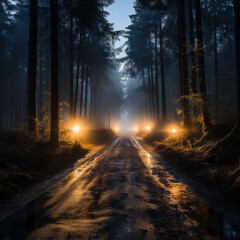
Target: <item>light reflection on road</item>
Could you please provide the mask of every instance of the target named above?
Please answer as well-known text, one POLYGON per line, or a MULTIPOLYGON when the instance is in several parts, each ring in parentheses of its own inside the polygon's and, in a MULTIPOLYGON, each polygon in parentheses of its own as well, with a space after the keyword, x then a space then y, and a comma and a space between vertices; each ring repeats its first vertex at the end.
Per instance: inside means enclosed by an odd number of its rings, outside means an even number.
POLYGON ((172 239, 177 236, 182 239, 206 239, 204 238, 195 238, 193 234, 198 234, 197 225, 214 237, 207 239, 215 239, 214 236, 229 240, 240 240, 238 227, 232 224, 232 219, 210 207, 190 190, 188 186, 180 182, 165 169, 160 160, 147 151, 134 137, 118 137, 108 148, 93 157, 81 162, 70 175, 53 187, 47 193, 33 201, 20 211, 0 225, 0 239, 6 240, 21 239, 98 239, 172 239))
POLYGON ((208 205, 205 201, 201 199, 192 192, 188 186, 177 180, 161 165, 159 159, 157 159, 150 154, 145 149, 138 141, 135 137, 130 137, 133 144, 138 150, 141 157, 146 166, 155 182, 165 189, 165 196, 169 202, 183 213, 183 219, 187 225, 199 225, 205 229, 209 232, 223 239, 240 240, 240 220, 235 217, 229 215, 225 215, 224 213, 210 207, 208 205), (236 220, 236 224, 232 223, 236 220))

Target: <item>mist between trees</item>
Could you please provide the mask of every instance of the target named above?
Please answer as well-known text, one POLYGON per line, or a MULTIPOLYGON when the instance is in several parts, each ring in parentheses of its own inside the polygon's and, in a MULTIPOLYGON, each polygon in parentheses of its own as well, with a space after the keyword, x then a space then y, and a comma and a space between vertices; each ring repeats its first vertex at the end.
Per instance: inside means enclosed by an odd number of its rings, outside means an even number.
MULTIPOLYGON (((234 1, 203 1, 197 0, 175 1, 148 1, 140 0, 135 2, 136 14, 131 16, 132 23, 127 29, 125 35, 127 39, 126 46, 127 57, 124 58, 126 73, 133 78, 137 77, 140 83, 136 91, 133 82, 129 89, 129 111, 135 122, 142 114, 143 105, 145 118, 149 121, 153 121, 156 125, 160 126, 169 121, 174 122, 181 120, 186 129, 190 129, 194 126, 206 130, 211 129, 214 124, 226 124, 234 125, 237 118, 237 107, 235 43, 235 38, 239 32, 234 33, 234 1)), ((240 2, 236 1, 236 10, 240 2)), ((237 10, 235 15, 239 14, 237 10)), ((236 24, 236 32, 238 27, 236 24)))
POLYGON ((97 128, 111 128, 113 120, 119 118, 123 102, 131 120, 143 118, 159 126, 167 121, 182 120, 185 127, 189 129, 197 122, 205 130, 211 129, 214 123, 226 123, 234 124, 240 115, 240 104, 237 105, 240 78, 239 67, 234 67, 239 65, 239 1, 226 0, 222 1, 194 0, 178 1, 174 0, 152 1, 136 0, 135 5, 136 14, 130 16, 132 23, 125 31, 114 31, 113 24, 108 22, 106 8, 114 2, 113 0, 49 0, 14 1, 2 0, 0 6, 0 114, 0 127, 4 129, 26 128, 32 134, 47 133, 52 142, 57 146, 59 128, 67 121, 78 119, 97 128), (124 73, 127 80, 127 95, 122 97, 121 75, 118 71, 119 63, 124 63, 124 73), (122 34, 126 37, 125 46, 115 49, 114 44, 122 34), (126 57, 117 60, 116 55, 126 47, 126 57))
POLYGON ((81 120, 93 125, 97 128, 110 128, 110 118, 118 117, 121 103, 120 80, 116 70, 117 64, 114 57, 117 53, 113 46, 121 33, 114 31, 113 25, 107 21, 107 13, 103 10, 113 1, 97 1, 93 0, 79 1, 47 1, 43 0, 23 1, 7 1, 1 1, 0 7, 1 29, 0 41, 1 49, 0 57, 1 91, 1 106, 0 127, 6 129, 27 127, 29 132, 34 134, 44 132, 51 133, 54 142, 58 141, 58 128, 71 118, 81 120))

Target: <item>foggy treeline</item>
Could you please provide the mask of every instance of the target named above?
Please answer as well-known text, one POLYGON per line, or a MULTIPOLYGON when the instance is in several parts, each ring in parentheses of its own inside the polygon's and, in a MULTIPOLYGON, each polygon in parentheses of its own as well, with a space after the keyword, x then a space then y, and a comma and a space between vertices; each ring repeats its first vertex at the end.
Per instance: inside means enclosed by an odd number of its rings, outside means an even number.
MULTIPOLYGON (((126 75, 133 78, 137 78, 142 84, 135 88, 129 84, 130 92, 128 101, 134 110, 132 118, 141 114, 138 109, 145 110, 145 120, 153 122, 158 125, 181 118, 186 129, 197 123, 205 129, 210 129, 213 123, 222 124, 235 124, 237 117, 237 83, 240 79, 236 77, 236 58, 239 47, 239 42, 235 44, 235 36, 237 39, 239 32, 239 27, 236 23, 236 35, 234 20, 238 18, 240 1, 235 1, 235 19, 234 15, 234 1, 230 0, 219 1, 215 0, 157 1, 151 1, 137 0, 135 4, 136 14, 131 16, 131 25, 127 28, 126 35, 127 57, 124 58, 126 75), (136 103, 137 99, 141 99, 136 103)), ((237 63, 237 71, 239 68, 239 63, 237 63)))
POLYGON ((8 129, 13 128, 27 128, 32 133, 48 129, 53 122, 51 127, 57 131, 58 126, 64 120, 68 121, 77 119, 100 128, 110 128, 110 118, 118 116, 120 111, 121 95, 119 88, 120 81, 116 69, 117 64, 113 57, 118 53, 113 47, 121 32, 115 32, 112 24, 107 21, 107 13, 104 9, 114 1, 108 0, 101 1, 95 0, 50 0, 13 1, 5 0, 0 2, 0 115, 0 128, 8 129))
POLYGON ((193 123, 198 123, 205 129, 210 129, 214 123, 233 123, 240 119, 239 60, 240 56, 239 1, 227 0, 222 1, 198 0, 187 0, 183 1, 171 0, 153 1, 137 0, 135 4, 136 13, 130 16, 132 23, 125 31, 114 31, 113 24, 108 22, 106 8, 114 2, 113 0, 20 0, 16 1, 2 0, 0 6, 0 128, 5 129, 25 128, 31 133, 35 134, 47 131, 53 142, 58 142, 59 126, 65 122, 80 120, 99 128, 112 128, 111 119, 119 118, 123 98, 126 103, 130 118, 144 119, 158 125, 181 118, 185 127, 190 129, 193 123), (127 96, 122 96, 121 76, 117 70, 118 62, 115 57, 124 48, 114 49, 114 43, 123 33, 127 39, 126 46, 126 57, 120 60, 125 63, 125 79, 132 78, 125 84, 129 87, 127 96), (134 78, 141 79, 140 84, 135 82, 134 78))

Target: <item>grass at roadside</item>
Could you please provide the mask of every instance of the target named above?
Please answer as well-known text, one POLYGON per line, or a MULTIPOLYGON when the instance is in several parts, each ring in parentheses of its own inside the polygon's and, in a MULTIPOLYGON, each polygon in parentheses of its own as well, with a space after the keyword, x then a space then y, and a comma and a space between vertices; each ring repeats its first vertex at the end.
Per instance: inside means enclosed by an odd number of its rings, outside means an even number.
POLYGON ((104 130, 92 130, 88 132, 84 141, 84 145, 66 142, 61 142, 60 147, 55 150, 52 149, 48 141, 41 140, 37 141, 23 132, 15 131, 0 132, 0 201, 6 201, 12 198, 17 194, 25 190, 29 186, 36 183, 41 180, 53 175, 75 163, 79 159, 85 156, 90 151, 84 148, 92 145, 105 144, 109 141, 114 138, 114 134, 110 131, 104 130))
POLYGON ((200 182, 204 185, 215 189, 223 195, 225 201, 232 202, 239 204, 240 196, 240 169, 239 165, 240 147, 240 140, 239 135, 234 132, 228 136, 229 128, 225 126, 217 126, 214 131, 203 136, 199 133, 189 134, 185 133, 177 136, 167 134, 163 132, 154 132, 145 136, 144 137, 145 142, 151 144, 159 154, 161 157, 165 158, 168 162, 176 167, 178 171, 200 182))

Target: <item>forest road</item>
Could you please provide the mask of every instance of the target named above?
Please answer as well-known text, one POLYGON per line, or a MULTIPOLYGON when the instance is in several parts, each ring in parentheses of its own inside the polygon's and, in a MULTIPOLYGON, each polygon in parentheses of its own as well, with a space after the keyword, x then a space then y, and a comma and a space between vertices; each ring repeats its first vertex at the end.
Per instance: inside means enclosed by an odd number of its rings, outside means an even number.
MULTIPOLYGON (((175 179, 168 171, 161 166, 161 162, 146 151, 134 136, 120 136, 100 155, 90 161, 86 161, 63 180, 53 187, 47 192, 10 218, 0 224, 0 239, 42 239, 132 239, 136 240, 147 239, 215 239, 214 235, 219 236, 223 239, 239 239, 231 237, 239 234, 232 229, 228 231, 224 230, 224 223, 216 227, 213 233, 206 233, 200 222, 189 217, 194 209, 199 212, 206 211, 207 206, 192 199, 194 194, 183 184, 175 179)), ((209 225, 206 216, 204 222, 209 225)))

